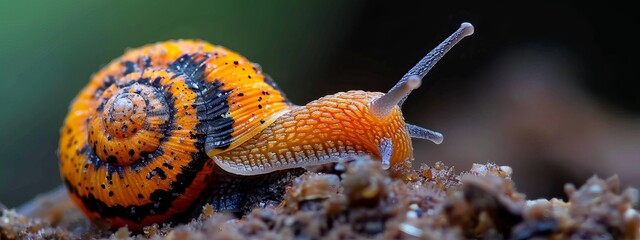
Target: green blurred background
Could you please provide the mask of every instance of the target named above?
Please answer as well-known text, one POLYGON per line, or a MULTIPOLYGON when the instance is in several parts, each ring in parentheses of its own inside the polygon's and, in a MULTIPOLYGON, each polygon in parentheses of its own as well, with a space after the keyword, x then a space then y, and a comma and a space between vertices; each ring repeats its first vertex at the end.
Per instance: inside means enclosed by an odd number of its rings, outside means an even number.
POLYGON ((385 91, 419 59, 463 21, 471 21, 476 25, 477 33, 458 47, 438 65, 425 84, 406 102, 405 115, 409 121, 444 132, 446 141, 440 146, 416 141, 416 159, 423 162, 443 161, 462 170, 469 169, 471 163, 492 161, 513 166, 518 187, 531 197, 562 197, 562 183, 568 181, 580 183, 593 173, 607 176, 618 172, 626 185, 639 181, 635 167, 640 161, 640 125, 637 121, 640 99, 631 84, 636 75, 638 45, 623 35, 634 27, 630 7, 606 7, 572 3, 543 2, 527 5, 488 6, 462 2, 440 5, 375 1, 117 1, 6 1, 0 2, 0 202, 13 207, 60 184, 56 154, 58 132, 71 100, 93 73, 129 48, 168 39, 199 38, 230 48, 262 66, 295 103, 302 104, 327 94, 354 89, 385 91), (595 152, 589 149, 603 144, 608 148, 595 152))

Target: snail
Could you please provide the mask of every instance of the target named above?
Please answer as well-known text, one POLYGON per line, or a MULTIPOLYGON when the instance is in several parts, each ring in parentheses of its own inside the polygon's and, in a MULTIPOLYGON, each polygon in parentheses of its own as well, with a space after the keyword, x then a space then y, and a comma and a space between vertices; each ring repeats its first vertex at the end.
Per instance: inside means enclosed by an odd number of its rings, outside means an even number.
POLYGON ((326 96, 302 106, 292 104, 260 67, 234 52, 199 40, 166 41, 130 50, 95 74, 71 104, 69 112, 60 131, 59 152, 60 173, 72 199, 92 221, 109 223, 113 228, 126 226, 135 231, 153 223, 167 222, 188 211, 202 195, 218 195, 216 209, 233 208, 235 196, 221 196, 233 192, 236 180, 322 164, 363 155, 381 160, 384 169, 413 160, 411 138, 426 139, 439 144, 444 139, 440 133, 405 123, 400 107, 411 91, 419 87, 424 76, 442 56, 463 38, 474 32, 472 24, 462 23, 460 28, 422 59, 387 93, 359 91, 348 91, 326 96))

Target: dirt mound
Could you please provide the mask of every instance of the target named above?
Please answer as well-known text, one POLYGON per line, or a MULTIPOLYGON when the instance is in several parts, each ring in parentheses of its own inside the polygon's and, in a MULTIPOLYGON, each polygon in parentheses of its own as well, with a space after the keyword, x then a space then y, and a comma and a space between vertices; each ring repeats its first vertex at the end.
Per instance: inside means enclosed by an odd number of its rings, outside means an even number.
POLYGON ((620 191, 618 180, 614 177, 604 180, 593 176, 579 189, 570 184, 565 186, 568 202, 558 199, 526 200, 525 196, 517 192, 511 180, 512 168, 493 164, 476 164, 468 171, 457 174, 452 169, 440 163, 430 166, 423 165, 419 170, 407 172, 408 181, 391 178, 376 161, 360 159, 327 167, 323 173, 308 172, 298 177, 289 177, 273 184, 273 190, 282 189, 283 182, 289 185, 280 195, 282 199, 273 199, 274 191, 265 191, 270 197, 264 198, 256 197, 254 209, 240 219, 214 211, 209 205, 205 206, 200 216, 186 224, 148 226, 142 233, 131 233, 125 227, 114 232, 89 223, 76 208, 67 206, 62 209, 50 209, 45 196, 31 205, 30 213, 37 212, 40 218, 26 217, 13 210, 3 210, 0 219, 0 239, 38 238, 65 239, 88 238, 217 239, 345 239, 363 238, 386 239, 452 239, 469 238, 528 239, 534 237, 624 239, 636 239, 640 237, 640 215, 632 208, 638 201, 638 191, 631 188, 620 191), (33 211, 38 208, 49 209, 45 211, 33 211))

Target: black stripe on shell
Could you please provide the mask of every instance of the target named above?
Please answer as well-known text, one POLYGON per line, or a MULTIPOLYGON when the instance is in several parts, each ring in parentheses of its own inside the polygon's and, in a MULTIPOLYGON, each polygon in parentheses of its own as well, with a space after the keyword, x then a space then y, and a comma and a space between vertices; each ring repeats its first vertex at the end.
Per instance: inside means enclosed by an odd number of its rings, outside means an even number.
POLYGON ((125 76, 128 74, 133 72, 140 71, 139 65, 135 63, 130 61, 126 61, 122 63, 122 64, 124 68, 123 73, 122 75, 125 76))
POLYGON ((192 90, 198 94, 199 98, 194 104, 199 122, 197 126, 198 132, 204 134, 206 137, 205 145, 207 149, 227 149, 231 144, 234 119, 228 116, 229 108, 227 99, 232 91, 222 90, 219 88, 225 84, 217 80, 209 81, 205 80, 203 75, 206 66, 203 64, 210 56, 206 54, 192 54, 194 55, 185 54, 169 66, 169 70, 186 76, 192 90))
MULTIPOLYGON (((201 126, 202 120, 192 137, 196 139, 195 146, 198 151, 191 154, 191 161, 186 165, 180 167, 180 172, 176 176, 175 181, 171 182, 168 189, 159 189, 150 194, 149 198, 152 202, 148 204, 123 206, 119 205, 109 206, 91 193, 85 196, 79 194, 78 189, 65 178, 64 181, 70 192, 79 198, 88 211, 97 212, 104 218, 113 218, 117 217, 139 223, 147 216, 164 214, 172 207, 172 203, 192 185, 196 176, 201 172, 205 165, 212 166, 213 162, 206 154, 204 149, 207 133, 207 128, 201 126)), ((204 73, 201 63, 194 62, 192 58, 181 58, 170 65, 170 69, 178 74, 185 74, 187 83, 197 94, 196 104, 199 120, 205 118, 209 108, 204 103, 219 103, 220 100, 213 99, 216 95, 211 93, 210 89, 216 89, 220 84, 205 84, 202 74, 204 73), (201 67, 193 67, 197 64, 201 67)), ((97 168, 106 165, 110 174, 114 172, 121 173, 122 167, 116 166, 111 170, 112 165, 101 161, 93 151, 85 151, 92 148, 86 148, 78 152, 80 154, 87 153, 88 161, 94 164, 97 168)), ((151 158, 147 159, 143 158, 130 166, 133 170, 140 169, 154 159, 162 154, 162 140, 161 145, 151 158)), ((168 132, 178 127, 172 125, 176 110, 173 104, 176 99, 168 92, 167 103, 174 109, 170 111, 169 125, 168 132)), ((160 82, 147 79, 138 82, 154 85, 160 82)), ((157 170, 154 175, 161 175, 157 170)), ((226 106, 226 96, 223 101, 226 106)))
POLYGON ((122 73, 115 73, 115 75, 108 75, 103 79, 102 83, 96 90, 94 94, 99 96, 103 91, 116 82, 116 80, 130 73, 137 71, 142 71, 149 68, 153 67, 153 65, 150 56, 144 55, 139 58, 137 62, 133 62, 129 61, 120 62, 123 68, 122 73))
POLYGON ((86 155, 89 164, 93 164, 96 170, 104 166, 107 166, 108 175, 110 176, 114 173, 118 173, 121 177, 125 167, 129 167, 132 171, 139 172, 149 163, 165 153, 164 149, 162 147, 172 134, 173 131, 180 127, 174 124, 175 116, 178 111, 175 105, 176 98, 170 91, 160 91, 167 86, 160 85, 161 78, 159 77, 154 79, 142 78, 125 83, 119 88, 125 88, 137 83, 148 86, 150 86, 157 91, 153 94, 160 94, 165 100, 169 109, 168 110, 169 117, 167 123, 159 128, 163 130, 164 137, 159 140, 159 146, 154 152, 141 152, 140 154, 141 158, 137 160, 132 164, 128 166, 121 166, 108 163, 107 159, 100 159, 95 152, 96 147, 91 145, 96 143, 90 143, 78 152, 77 155, 87 154, 86 155))
POLYGON ((98 212, 102 218, 113 218, 117 217, 139 223, 147 216, 165 214, 172 206, 173 201, 186 192, 186 190, 193 182, 198 173, 200 172, 207 162, 213 161, 205 155, 202 151, 192 154, 192 160, 188 165, 181 167, 181 173, 176 175, 176 180, 171 183, 169 189, 160 189, 156 190, 150 194, 149 198, 152 202, 141 205, 131 205, 125 206, 119 205, 109 206, 91 193, 85 196, 80 195, 76 187, 65 178, 64 182, 70 192, 79 198, 87 210, 91 212, 98 212))
POLYGON ((202 102, 199 102, 196 106, 198 118, 200 121, 197 126, 199 132, 202 132, 206 134, 206 138, 205 145, 206 149, 227 149, 231 144, 234 119, 228 116, 229 110, 227 99, 232 92, 218 89, 224 84, 216 80, 208 83, 206 89, 202 93, 202 102))
POLYGON ((209 54, 184 54, 175 61, 169 65, 169 71, 176 73, 175 77, 182 75, 186 76, 187 81, 191 81, 197 83, 204 83, 204 72, 206 68, 205 61, 210 57, 209 54))

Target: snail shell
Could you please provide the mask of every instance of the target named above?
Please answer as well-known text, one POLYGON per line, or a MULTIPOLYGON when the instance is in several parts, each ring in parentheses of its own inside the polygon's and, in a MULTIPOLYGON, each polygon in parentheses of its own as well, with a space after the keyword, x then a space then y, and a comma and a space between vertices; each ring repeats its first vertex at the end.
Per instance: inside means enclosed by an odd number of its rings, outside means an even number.
POLYGON ((171 41, 150 45, 129 51, 123 56, 113 61, 96 74, 73 102, 61 132, 59 155, 61 175, 74 200, 91 219, 107 221, 116 226, 128 225, 133 228, 167 220, 173 215, 185 211, 201 193, 211 176, 214 164, 205 151, 210 148, 212 155, 233 148, 255 135, 282 115, 290 110, 292 105, 269 78, 262 74, 260 69, 238 54, 202 41, 171 41))

